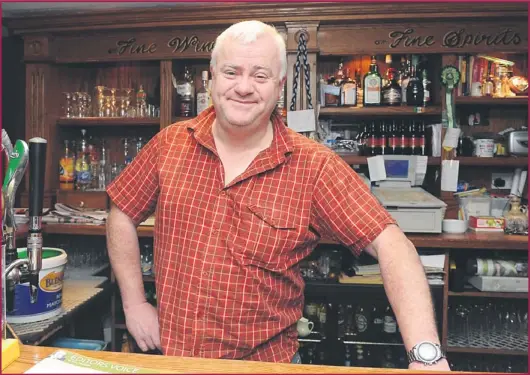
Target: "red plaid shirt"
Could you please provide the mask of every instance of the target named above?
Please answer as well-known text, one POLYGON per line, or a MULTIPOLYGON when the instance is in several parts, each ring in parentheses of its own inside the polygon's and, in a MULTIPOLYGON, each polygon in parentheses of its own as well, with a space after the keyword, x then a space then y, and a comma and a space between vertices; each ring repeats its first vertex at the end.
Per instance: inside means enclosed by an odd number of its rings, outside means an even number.
POLYGON ((287 128, 280 118, 273 116, 274 136, 271 146, 259 154, 244 173, 225 187, 222 164, 217 154, 211 129, 216 112, 210 108, 194 119, 172 125, 162 130, 146 145, 135 159, 108 188, 108 193, 113 202, 138 225, 156 209, 154 257, 161 340, 164 353, 170 355, 289 362, 298 348, 296 322, 302 316, 304 283, 297 264, 311 253, 321 237, 330 238, 345 245, 357 254, 380 234, 386 225, 395 222, 371 194, 364 183, 340 157, 330 150, 287 128))

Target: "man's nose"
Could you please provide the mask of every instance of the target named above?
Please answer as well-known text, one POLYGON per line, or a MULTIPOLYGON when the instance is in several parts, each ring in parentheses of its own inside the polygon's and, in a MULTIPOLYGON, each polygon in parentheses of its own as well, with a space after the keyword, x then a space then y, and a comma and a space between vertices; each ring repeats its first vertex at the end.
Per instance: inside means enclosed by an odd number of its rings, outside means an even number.
POLYGON ((235 90, 239 95, 244 96, 253 93, 254 89, 253 83, 251 77, 245 76, 240 76, 235 87, 235 90))

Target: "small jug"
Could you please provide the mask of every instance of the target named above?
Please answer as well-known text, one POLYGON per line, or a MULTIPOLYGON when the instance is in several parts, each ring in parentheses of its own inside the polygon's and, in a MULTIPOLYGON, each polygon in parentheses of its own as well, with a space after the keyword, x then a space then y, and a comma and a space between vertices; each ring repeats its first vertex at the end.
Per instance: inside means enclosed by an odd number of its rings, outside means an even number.
POLYGON ((314 323, 303 317, 298 320, 297 324, 297 328, 298 334, 301 337, 305 337, 309 335, 312 331, 314 327, 314 323))

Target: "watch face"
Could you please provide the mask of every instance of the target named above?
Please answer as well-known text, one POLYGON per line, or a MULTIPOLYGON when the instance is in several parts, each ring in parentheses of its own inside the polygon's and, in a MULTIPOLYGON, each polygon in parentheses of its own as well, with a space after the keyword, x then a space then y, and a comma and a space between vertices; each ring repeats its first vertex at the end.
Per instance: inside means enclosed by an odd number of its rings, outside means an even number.
POLYGON ((422 343, 418 348, 418 354, 421 359, 425 361, 432 361, 436 358, 437 354, 437 350, 435 346, 433 344, 429 343, 422 343))

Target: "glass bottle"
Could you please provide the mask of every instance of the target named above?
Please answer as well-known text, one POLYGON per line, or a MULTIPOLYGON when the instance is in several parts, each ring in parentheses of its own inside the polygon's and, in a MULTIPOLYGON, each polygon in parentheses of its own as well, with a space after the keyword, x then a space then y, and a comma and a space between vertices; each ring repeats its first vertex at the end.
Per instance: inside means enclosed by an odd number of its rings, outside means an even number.
POLYGON ((431 92, 431 82, 428 78, 428 73, 426 68, 422 70, 422 84, 424 92, 423 103, 423 107, 428 106, 432 103, 432 99, 430 94, 431 92))
POLYGON ((363 106, 377 106, 381 105, 381 101, 382 79, 380 74, 378 70, 378 64, 377 66, 376 56, 372 56, 371 59, 370 70, 365 75, 363 79, 364 96, 363 101, 363 106))
POLYGON ((405 105, 407 100, 406 98, 407 98, 406 92, 410 78, 410 60, 405 56, 403 56, 401 60, 400 82, 401 90, 402 88, 402 104, 405 105))
POLYGON ((206 71, 202 71, 201 76, 202 80, 202 84, 198 91, 196 96, 197 102, 197 115, 201 113, 203 111, 208 108, 210 100, 210 92, 208 88, 208 71, 204 70, 206 71))
POLYGON ((407 87, 406 93, 407 97, 406 101, 408 106, 420 107, 423 106, 424 98, 424 92, 423 85, 419 78, 415 67, 413 65, 412 70, 412 74, 409 80, 407 87))
POLYGON ((353 107, 357 105, 357 83, 354 79, 350 77, 349 71, 347 68, 347 75, 342 85, 341 90, 341 105, 348 107, 353 107))
POLYGON ((398 342, 397 335, 397 322, 391 307, 388 304, 383 315, 383 334, 385 342, 394 343, 398 342))
POLYGON ((147 95, 143 88, 143 85, 140 85, 139 89, 136 96, 137 103, 136 101, 137 109, 137 116, 140 117, 146 117, 147 115, 147 95))
POLYGON ((74 190, 75 172, 75 158, 73 153, 69 146, 69 141, 65 139, 64 144, 65 146, 63 155, 60 160, 59 176, 60 184, 60 190, 74 190))
POLYGON ((396 79, 396 70, 392 68, 388 70, 388 84, 383 88, 382 93, 382 100, 384 105, 397 106, 401 105, 402 97, 402 93, 401 88, 396 79))
POLYGON ((193 78, 188 67, 185 65, 183 79, 177 83, 177 94, 179 98, 180 102, 180 110, 179 115, 183 117, 192 117, 193 115, 194 91, 193 78))
POLYGON ((88 145, 86 138, 86 129, 81 129, 82 136, 78 148, 75 167, 76 181, 76 188, 83 191, 87 189, 90 185, 92 181, 91 174, 91 166, 88 145))

